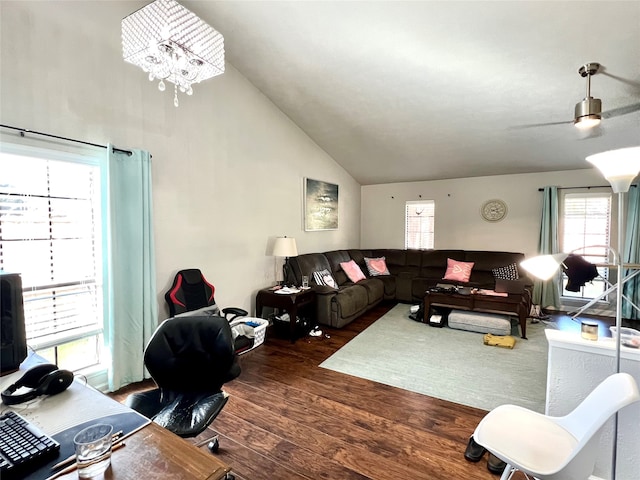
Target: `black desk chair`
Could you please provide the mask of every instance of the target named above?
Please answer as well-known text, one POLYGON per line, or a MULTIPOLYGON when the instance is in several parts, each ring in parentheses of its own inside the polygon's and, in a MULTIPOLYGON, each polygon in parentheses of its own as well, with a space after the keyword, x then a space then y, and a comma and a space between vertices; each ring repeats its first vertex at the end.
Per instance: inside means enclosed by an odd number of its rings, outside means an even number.
MULTIPOLYGON (((231 328, 227 320, 219 316, 187 316, 167 319, 156 329, 144 353, 144 363, 158 388, 152 390, 133 394, 126 399, 127 405, 153 421, 182 437, 195 437, 207 428, 226 404, 228 396, 222 389, 223 384, 239 376, 241 370, 235 354, 231 328)), ((213 452, 218 450, 219 443, 217 435, 200 444, 209 443, 208 447, 213 452)))
POLYGON ((235 307, 229 307, 221 310, 217 307, 214 296, 215 291, 215 287, 207 280, 199 269, 187 269, 178 271, 174 278, 172 286, 165 294, 165 300, 168 305, 171 318, 181 314, 206 308, 207 313, 211 314, 213 309, 213 313, 223 315, 229 322, 240 316, 248 316, 248 311, 235 307))

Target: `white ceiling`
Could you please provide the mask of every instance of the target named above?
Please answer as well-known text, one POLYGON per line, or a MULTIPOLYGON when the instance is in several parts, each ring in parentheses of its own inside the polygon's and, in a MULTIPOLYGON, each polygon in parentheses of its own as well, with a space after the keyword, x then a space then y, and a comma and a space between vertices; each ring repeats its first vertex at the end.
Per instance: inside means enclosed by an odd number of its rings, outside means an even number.
POLYGON ((586 81, 576 71, 587 62, 600 62, 604 67, 592 80, 592 95, 602 100, 604 111, 640 102, 640 1, 284 1, 186 1, 181 2, 225 35, 226 61, 232 64, 361 184, 370 184, 588 168, 584 157, 591 153, 640 144, 640 111, 602 121, 602 135, 584 139, 572 124, 513 129, 519 125, 573 120, 574 105, 585 97, 586 81))

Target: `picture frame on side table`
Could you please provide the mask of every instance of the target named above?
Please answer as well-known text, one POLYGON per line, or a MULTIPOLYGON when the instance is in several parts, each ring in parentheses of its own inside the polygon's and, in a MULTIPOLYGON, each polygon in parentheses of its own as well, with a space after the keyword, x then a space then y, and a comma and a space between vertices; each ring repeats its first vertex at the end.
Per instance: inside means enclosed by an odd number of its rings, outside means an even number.
POLYGON ((304 178, 304 217, 305 231, 338 230, 338 222, 339 185, 308 178, 304 178))

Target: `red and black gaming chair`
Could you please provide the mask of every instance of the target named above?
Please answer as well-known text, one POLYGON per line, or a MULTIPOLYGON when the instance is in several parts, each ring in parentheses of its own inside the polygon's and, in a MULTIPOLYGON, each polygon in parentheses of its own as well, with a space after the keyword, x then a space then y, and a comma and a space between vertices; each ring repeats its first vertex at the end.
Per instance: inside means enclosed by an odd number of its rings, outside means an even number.
MULTIPOLYGON (((177 272, 174 279, 172 287, 165 293, 165 299, 168 305, 171 317, 187 312, 198 310, 207 307, 212 307, 206 311, 210 315, 219 315, 220 310, 217 306, 214 298, 215 288, 212 284, 207 281, 199 269, 186 269, 177 272)), ((229 321, 240 316, 248 316, 248 311, 234 307, 229 307, 221 310, 223 316, 229 321)))

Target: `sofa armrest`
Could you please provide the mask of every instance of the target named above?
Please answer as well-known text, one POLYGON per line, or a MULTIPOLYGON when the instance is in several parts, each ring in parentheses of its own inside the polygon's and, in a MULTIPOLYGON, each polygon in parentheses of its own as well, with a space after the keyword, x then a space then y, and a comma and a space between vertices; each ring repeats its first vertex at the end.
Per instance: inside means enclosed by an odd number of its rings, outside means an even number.
POLYGON ((316 285, 312 287, 314 292, 318 295, 331 295, 335 294, 340 290, 324 285, 316 285))

